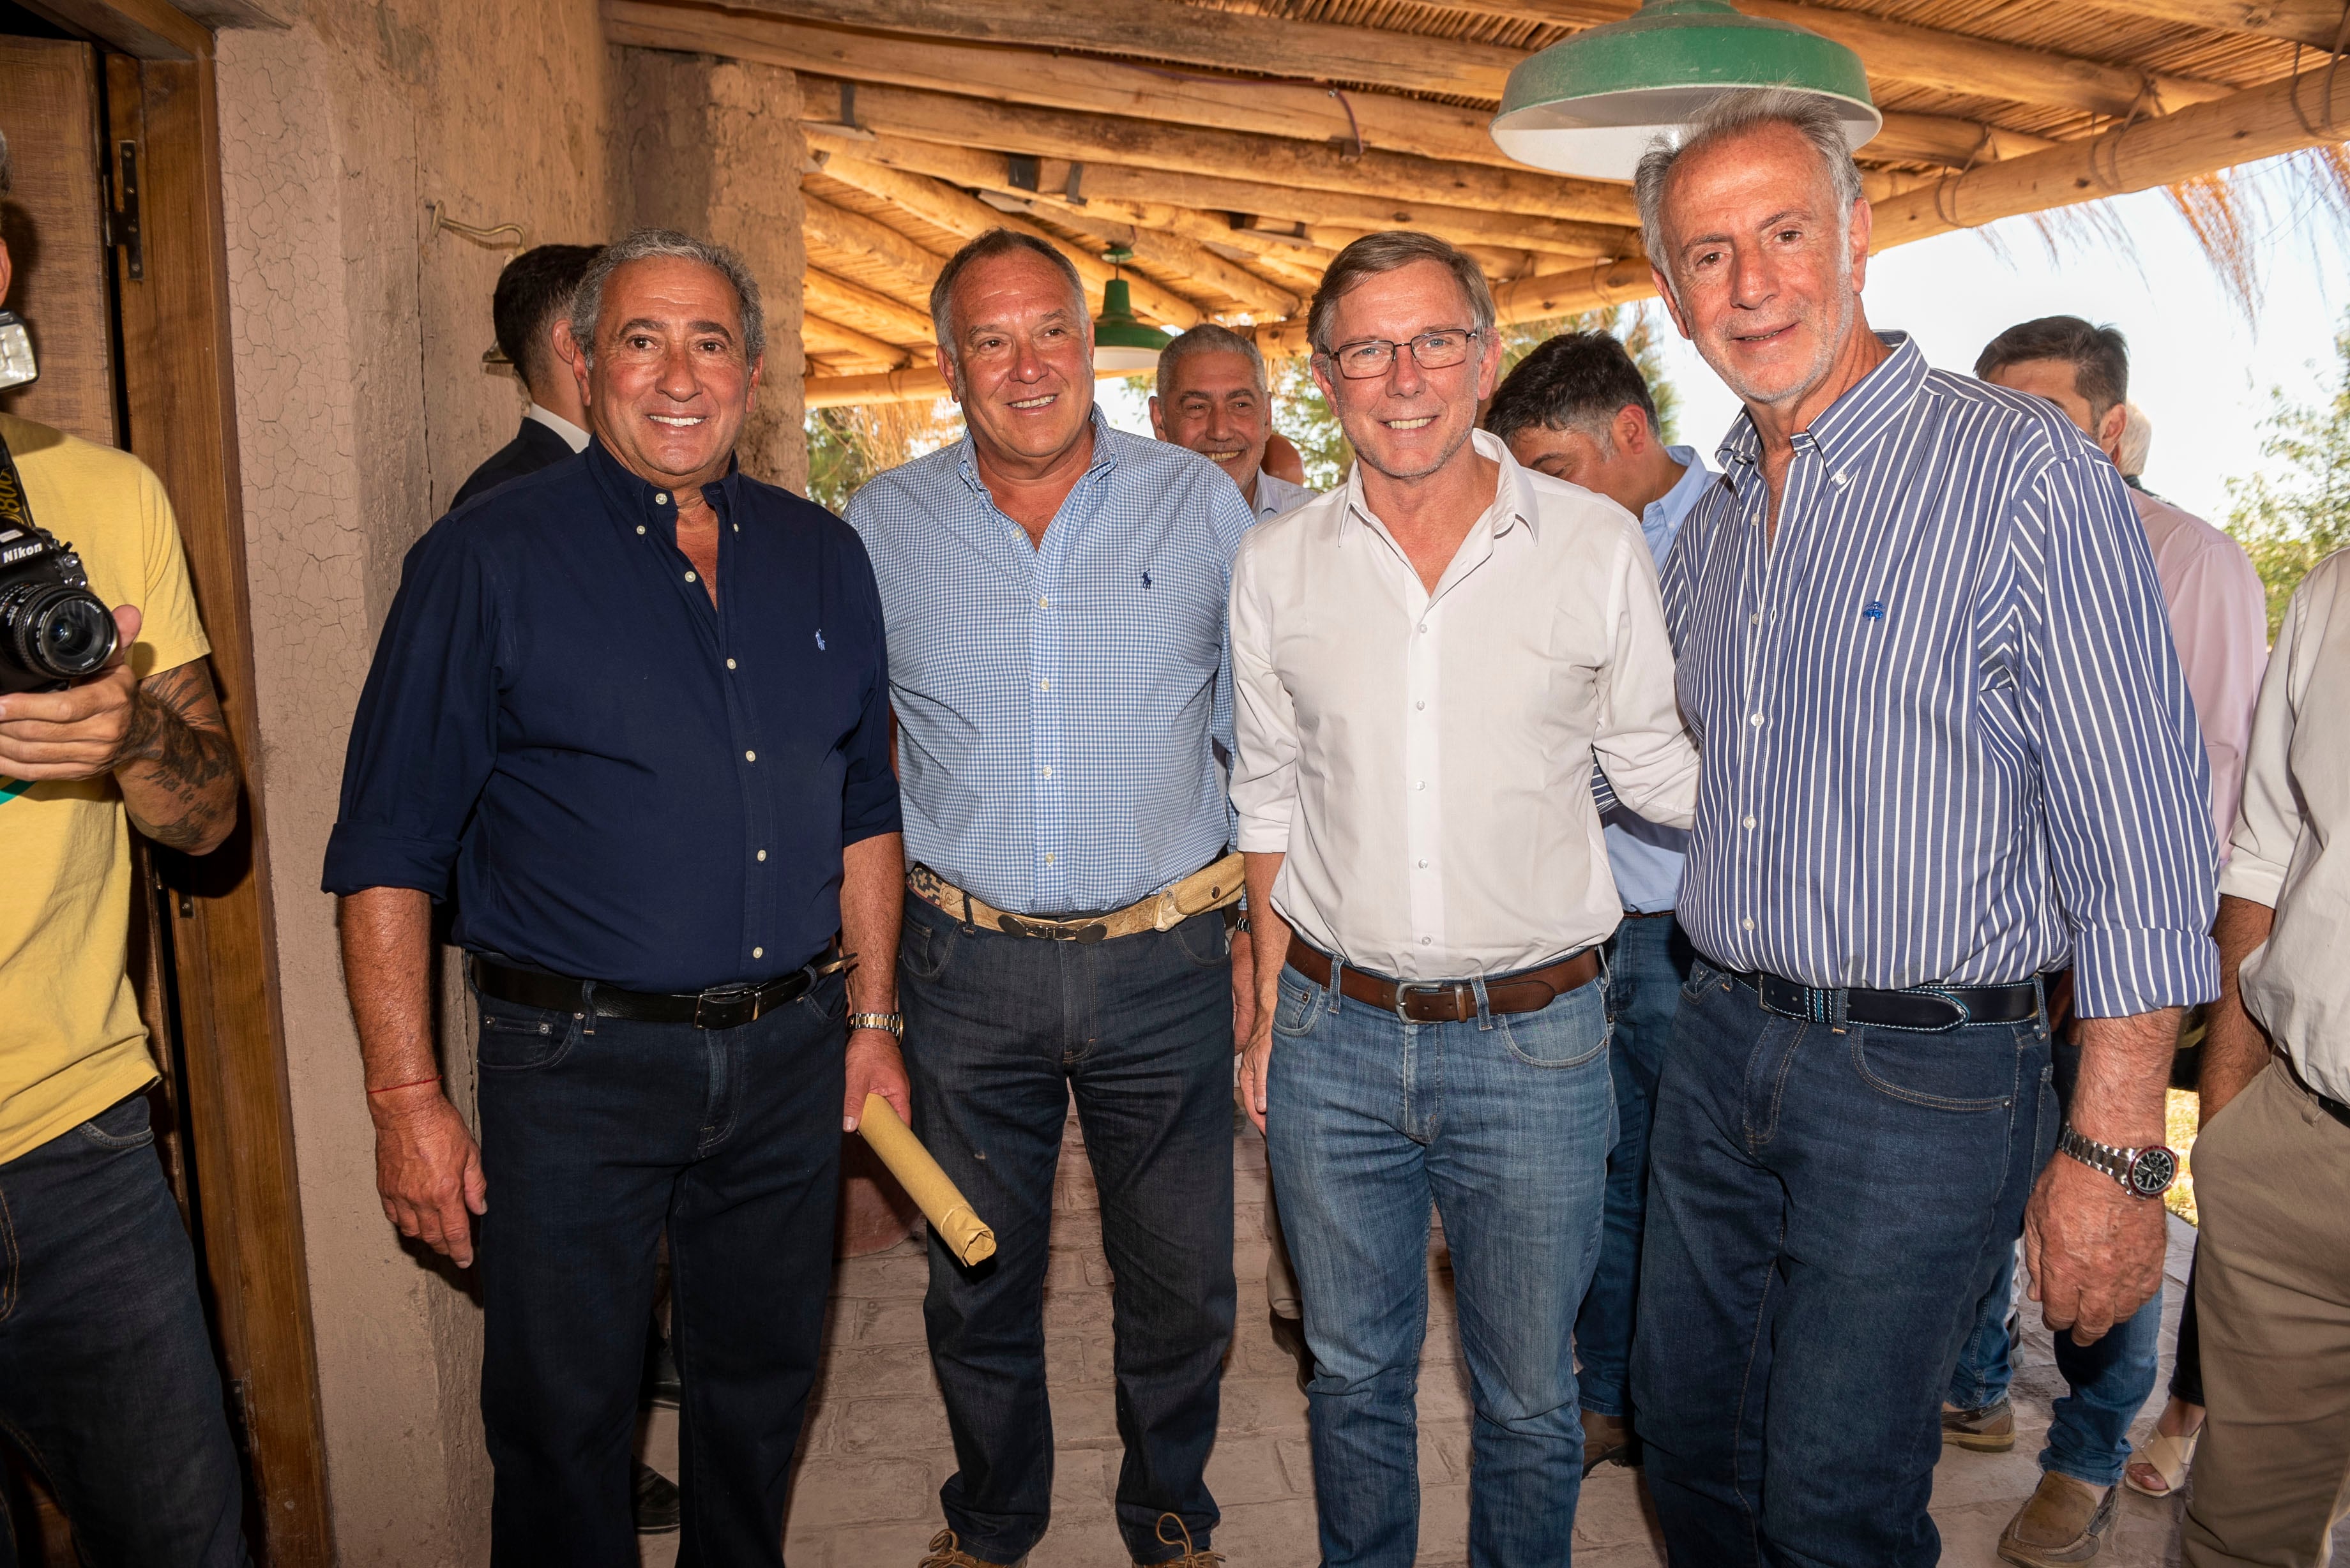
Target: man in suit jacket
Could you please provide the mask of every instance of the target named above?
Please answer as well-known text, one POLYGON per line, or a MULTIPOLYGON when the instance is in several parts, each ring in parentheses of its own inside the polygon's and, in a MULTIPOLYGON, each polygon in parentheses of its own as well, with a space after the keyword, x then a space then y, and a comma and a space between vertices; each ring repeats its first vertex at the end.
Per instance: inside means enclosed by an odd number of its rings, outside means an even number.
POLYGON ((579 282, 601 246, 547 244, 523 251, 503 268, 494 295, 493 314, 496 343, 529 391, 531 402, 515 437, 476 469, 452 499, 452 510, 507 482, 548 466, 584 450, 588 441, 584 406, 566 356, 558 350, 552 337, 557 323, 565 319, 579 282))

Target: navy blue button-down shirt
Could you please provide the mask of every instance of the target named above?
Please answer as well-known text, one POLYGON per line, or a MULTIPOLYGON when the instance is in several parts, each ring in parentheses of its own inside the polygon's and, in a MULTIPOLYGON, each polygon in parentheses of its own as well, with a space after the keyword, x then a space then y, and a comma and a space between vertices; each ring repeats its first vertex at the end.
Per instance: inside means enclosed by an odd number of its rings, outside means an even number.
POLYGON ((1219 857, 1232 839, 1229 806, 1211 742, 1231 747, 1232 703, 1226 609, 1232 558, 1253 516, 1228 475, 1194 452, 1114 429, 1096 410, 1093 460, 1052 521, 1039 548, 993 502, 965 439, 877 477, 856 494, 847 512, 872 552, 888 618, 910 856, 996 908, 1033 916, 1117 909, 1159 890, 1219 857))
POLYGON ((323 885, 333 894, 397 886, 458 897, 457 941, 560 973, 646 992, 685 992, 775 978, 809 961, 838 929, 844 846, 900 827, 889 751, 887 664, 879 597, 866 551, 854 533, 818 505, 735 472, 702 491, 720 518, 717 606, 675 543, 673 498, 622 468, 598 442, 584 454, 501 488, 441 520, 411 550, 354 722, 323 885))
POLYGON ((2216 994, 2214 852, 2201 734, 2174 649, 2147 543, 2116 471, 2050 403, 1929 368, 1906 336, 1887 334, 1892 354, 1796 436, 1773 538, 1759 435, 1742 413, 1720 451, 1725 476, 1691 510, 1661 576, 1683 713, 1700 743, 1703 780, 1678 912, 1697 948, 1718 964, 1832 988, 2010 983, 2073 962, 2081 1014, 2118 1017, 2216 994))

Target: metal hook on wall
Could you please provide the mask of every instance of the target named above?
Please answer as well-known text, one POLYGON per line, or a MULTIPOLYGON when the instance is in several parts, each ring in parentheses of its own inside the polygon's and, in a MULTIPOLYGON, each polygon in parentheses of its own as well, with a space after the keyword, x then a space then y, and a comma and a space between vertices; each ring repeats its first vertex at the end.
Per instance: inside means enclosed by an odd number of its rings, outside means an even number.
POLYGON ((491 248, 519 251, 526 246, 526 237, 521 225, 514 223, 480 227, 457 222, 448 216, 445 204, 437 199, 426 200, 425 206, 431 221, 425 238, 427 244, 440 231, 445 230, 470 241, 491 248), (510 234, 511 240, 501 239, 510 234))

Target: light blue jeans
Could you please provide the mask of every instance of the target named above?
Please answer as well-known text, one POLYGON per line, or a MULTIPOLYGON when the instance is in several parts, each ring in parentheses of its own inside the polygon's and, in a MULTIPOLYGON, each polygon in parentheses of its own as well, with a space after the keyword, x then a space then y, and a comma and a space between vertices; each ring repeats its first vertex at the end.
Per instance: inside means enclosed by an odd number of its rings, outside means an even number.
POLYGON ((1405 1568, 1418 1549, 1416 1387, 1426 1319, 1430 1203, 1441 1216, 1457 1283, 1460 1328, 1475 1413, 1469 1558, 1474 1568, 1548 1568, 1569 1563, 1583 1450, 1571 1335, 1599 1245, 1607 1157, 1617 1128, 1602 981, 1595 981, 1537 1012, 1417 1025, 1284 971, 1268 1085, 1269 1158, 1303 1297, 1305 1330, 1317 1366, 1308 1397, 1322 1553, 1326 1568, 1405 1568))

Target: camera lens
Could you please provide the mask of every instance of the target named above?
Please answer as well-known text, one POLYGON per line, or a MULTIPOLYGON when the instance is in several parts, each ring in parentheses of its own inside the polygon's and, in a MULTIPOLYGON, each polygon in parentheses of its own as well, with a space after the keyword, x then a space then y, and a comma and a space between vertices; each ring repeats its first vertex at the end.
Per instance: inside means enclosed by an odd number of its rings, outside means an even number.
POLYGON ((85 591, 65 590, 44 603, 29 606, 27 649, 33 656, 30 662, 55 680, 78 680, 100 669, 115 651, 118 632, 112 618, 101 604, 85 591))

